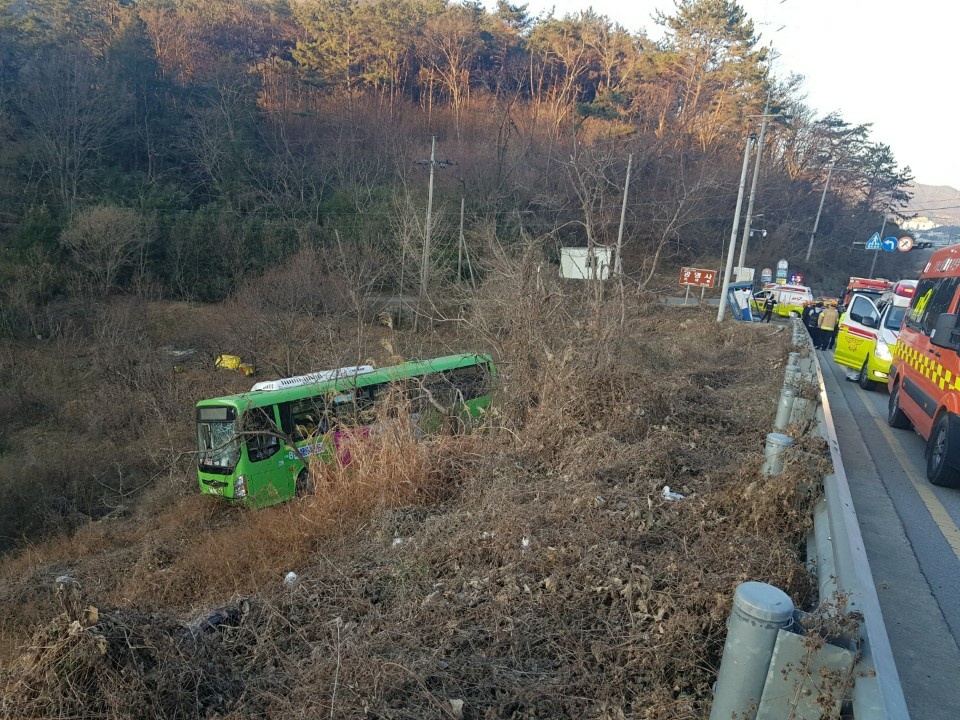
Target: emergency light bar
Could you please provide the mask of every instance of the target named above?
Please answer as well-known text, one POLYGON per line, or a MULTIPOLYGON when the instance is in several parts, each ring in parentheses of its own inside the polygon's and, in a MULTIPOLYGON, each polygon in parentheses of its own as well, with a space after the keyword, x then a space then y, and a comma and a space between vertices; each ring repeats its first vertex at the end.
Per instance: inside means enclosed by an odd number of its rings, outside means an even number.
POLYGON ((351 377, 374 372, 375 368, 370 365, 362 365, 358 366, 349 366, 287 378, 256 383, 250 391, 278 390, 309 385, 345 377, 351 377))

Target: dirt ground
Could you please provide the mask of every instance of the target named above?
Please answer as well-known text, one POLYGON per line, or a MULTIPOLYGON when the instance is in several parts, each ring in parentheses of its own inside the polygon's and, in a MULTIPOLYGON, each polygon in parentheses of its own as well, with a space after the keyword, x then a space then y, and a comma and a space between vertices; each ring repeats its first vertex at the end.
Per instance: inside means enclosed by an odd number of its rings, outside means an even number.
MULTIPOLYGON (((10 549, 0 563, 0 716, 8 718, 594 718, 598 720, 707 718, 734 589, 745 580, 765 581, 783 588, 801 608, 812 595, 803 553, 819 462, 825 462, 825 447, 811 437, 798 438, 798 449, 812 459, 775 478, 760 477, 765 435, 771 431, 790 343, 790 327, 716 321, 716 308, 667 308, 655 296, 563 285, 520 270, 491 281, 459 318, 414 330, 320 318, 307 329, 249 320, 261 309, 242 306, 214 309, 155 306, 103 327, 139 327, 141 348, 111 359, 108 338, 69 349, 78 396, 61 384, 55 411, 99 439, 100 452, 84 455, 83 433, 63 449, 64 473, 36 480, 56 484, 94 476, 112 491, 71 510, 73 519, 10 549), (257 512, 228 506, 194 491, 192 403, 249 384, 250 380, 212 369, 210 359, 228 347, 232 328, 242 327, 261 377, 342 364, 353 357, 378 362, 465 350, 492 352, 500 373, 494 405, 481 431, 416 442, 409 431, 369 443, 350 468, 323 468, 316 495, 257 512), (188 362, 173 361, 160 348, 196 348, 188 362), (665 498, 666 486, 683 499, 665 498)), ((67 341, 6 350, 3 383, 19 398, 61 363, 67 341)), ((33 444, 58 440, 36 423, 24 421, 4 433, 5 483, 30 482, 33 444)))

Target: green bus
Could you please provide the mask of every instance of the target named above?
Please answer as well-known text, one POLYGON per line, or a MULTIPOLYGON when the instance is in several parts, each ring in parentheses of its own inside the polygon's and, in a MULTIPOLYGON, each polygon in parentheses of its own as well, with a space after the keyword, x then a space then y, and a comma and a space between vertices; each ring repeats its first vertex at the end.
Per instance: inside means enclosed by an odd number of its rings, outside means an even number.
POLYGON ((200 492, 255 507, 263 507, 311 492, 310 461, 348 460, 340 450, 341 441, 374 422, 376 400, 397 389, 405 394, 418 428, 426 432, 440 428, 439 408, 463 418, 478 417, 488 405, 496 372, 489 354, 458 354, 422 361, 413 361, 378 369, 369 365, 351 366, 255 384, 250 391, 241 394, 202 400, 196 404, 197 435, 199 448, 198 473, 200 492))

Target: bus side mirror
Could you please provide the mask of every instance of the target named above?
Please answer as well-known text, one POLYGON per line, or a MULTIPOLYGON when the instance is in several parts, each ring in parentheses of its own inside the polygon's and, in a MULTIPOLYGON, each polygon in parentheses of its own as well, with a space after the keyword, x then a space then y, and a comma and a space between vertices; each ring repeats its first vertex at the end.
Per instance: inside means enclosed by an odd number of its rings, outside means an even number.
POLYGON ((960 330, 957 329, 957 314, 949 313, 941 313, 938 317, 930 336, 930 343, 936 346, 956 350, 960 347, 960 330))

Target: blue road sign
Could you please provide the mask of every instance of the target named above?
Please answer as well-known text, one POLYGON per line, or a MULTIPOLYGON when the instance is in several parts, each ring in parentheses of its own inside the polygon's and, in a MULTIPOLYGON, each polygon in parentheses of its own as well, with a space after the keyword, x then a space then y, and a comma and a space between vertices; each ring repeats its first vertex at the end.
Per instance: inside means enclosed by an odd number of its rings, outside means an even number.
POLYGON ((881 250, 881 239, 879 233, 875 232, 866 243, 865 248, 867 250, 881 250))
POLYGON ((887 252, 894 252, 897 248, 897 239, 893 236, 885 238, 882 242, 882 249, 887 252))

